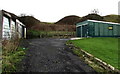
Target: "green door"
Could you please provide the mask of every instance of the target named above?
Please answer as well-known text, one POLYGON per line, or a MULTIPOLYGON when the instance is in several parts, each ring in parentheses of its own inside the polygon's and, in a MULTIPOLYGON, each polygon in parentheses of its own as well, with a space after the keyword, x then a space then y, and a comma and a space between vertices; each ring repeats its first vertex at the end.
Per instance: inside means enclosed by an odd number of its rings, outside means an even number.
POLYGON ((88 30, 87 25, 83 25, 82 28, 82 37, 87 37, 87 34, 88 30))
POLYGON ((77 36, 77 37, 81 37, 81 26, 77 27, 77 34, 76 32, 77 36))

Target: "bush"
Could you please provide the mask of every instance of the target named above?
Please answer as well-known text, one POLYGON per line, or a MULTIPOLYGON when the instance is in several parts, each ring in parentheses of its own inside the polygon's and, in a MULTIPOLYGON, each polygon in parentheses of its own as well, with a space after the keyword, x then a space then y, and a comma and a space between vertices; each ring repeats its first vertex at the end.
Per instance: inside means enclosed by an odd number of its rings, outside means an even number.
POLYGON ((15 37, 10 39, 11 40, 5 39, 2 41, 2 47, 3 55, 5 55, 5 54, 13 51, 17 51, 16 50, 19 44, 20 38, 19 40, 18 36, 15 37))

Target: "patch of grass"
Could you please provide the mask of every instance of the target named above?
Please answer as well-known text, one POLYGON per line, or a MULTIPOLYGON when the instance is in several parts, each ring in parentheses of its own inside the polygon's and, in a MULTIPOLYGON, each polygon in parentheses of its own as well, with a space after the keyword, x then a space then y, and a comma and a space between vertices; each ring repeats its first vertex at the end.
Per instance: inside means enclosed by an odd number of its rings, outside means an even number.
POLYGON ((84 57, 84 56, 80 49, 74 49, 76 48, 72 49, 74 54, 75 54, 81 58, 81 60, 82 58, 85 63, 86 61, 86 65, 87 64, 93 68, 96 72, 106 72, 104 69, 94 62, 89 59, 91 58, 84 57))
POLYGON ((2 63, 2 70, 3 74, 5 72, 16 72, 17 70, 17 66, 19 63, 23 58, 25 54, 25 50, 21 47, 17 47, 19 48, 15 51, 10 52, 4 56, 3 54, 2 63))
POLYGON ((67 42, 72 42, 74 45, 75 46, 80 48, 84 50, 98 58, 109 64, 113 66, 117 69, 120 69, 120 67, 117 65, 119 65, 118 60, 119 62, 118 58, 119 60, 118 55, 118 38, 106 38, 101 37, 97 38, 88 38, 77 40, 72 40, 67 42))
POLYGON ((8 72, 6 73, 11 72, 16 72, 17 71, 17 67, 20 62, 24 56, 25 54, 25 49, 22 49, 24 48, 19 46, 20 44, 19 45, 20 41, 20 40, 17 34, 16 35, 15 37, 14 35, 11 39, 7 40, 9 39, 3 39, 1 43, 2 43, 1 49, 2 47, 1 51, 2 49, 2 56, 1 54, 2 60, 1 58, 0 62, 2 62, 2 71, 3 73, 6 72, 4 73, 8 72))

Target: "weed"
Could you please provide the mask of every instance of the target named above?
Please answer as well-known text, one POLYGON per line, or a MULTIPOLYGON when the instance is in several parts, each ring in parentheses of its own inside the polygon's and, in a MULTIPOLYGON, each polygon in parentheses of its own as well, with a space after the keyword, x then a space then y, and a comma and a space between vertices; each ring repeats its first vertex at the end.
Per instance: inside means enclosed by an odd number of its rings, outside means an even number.
POLYGON ((9 39, 11 40, 4 39, 2 42, 2 72, 5 73, 3 72, 7 73, 10 72, 8 73, 12 72, 16 72, 17 70, 17 66, 20 62, 24 56, 25 54, 25 50, 22 49, 22 47, 19 47, 19 43, 20 39, 19 40, 18 36, 14 36, 16 37, 9 39))

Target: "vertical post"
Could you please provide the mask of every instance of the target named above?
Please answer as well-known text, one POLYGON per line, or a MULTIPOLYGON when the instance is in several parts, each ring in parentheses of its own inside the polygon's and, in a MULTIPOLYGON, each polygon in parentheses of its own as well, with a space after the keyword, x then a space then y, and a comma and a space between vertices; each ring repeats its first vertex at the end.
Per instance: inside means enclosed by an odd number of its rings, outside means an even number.
POLYGON ((66 33, 64 34, 64 38, 65 36, 68 37, 68 31, 67 22, 66 25, 66 33))
POLYGON ((2 61, 1 63, 2 59, 2 19, 3 21, 2 16, 2 10, 0 10, 0 73, 2 73, 2 61))
POLYGON ((12 27, 11 29, 12 25, 12 20, 10 16, 9 23, 9 28, 10 26, 9 30, 10 34, 9 32, 10 36, 9 36, 11 40, 12 36, 12 27))
POLYGON ((26 26, 24 29, 24 38, 26 38, 26 26))
POLYGON ((0 39, 2 39, 2 24, 3 22, 2 19, 3 21, 2 16, 3 18, 2 14, 2 10, 0 10, 0 39))
POLYGON ((86 25, 87 27, 87 39, 88 37, 88 25, 86 25))
MULTIPOLYGON (((118 68, 120 68, 120 38, 118 38, 118 68)), ((120 16, 120 2, 119 0, 118 7, 118 13, 120 16)), ((120 36, 120 32, 118 30, 119 34, 118 36, 120 36)), ((119 21, 120 23, 120 18, 119 21)), ((120 30, 120 25, 119 28, 120 30)), ((118 17, 119 17, 119 16, 118 15, 118 17)))
POLYGON ((82 37, 82 24, 81 26, 81 39, 82 37))

